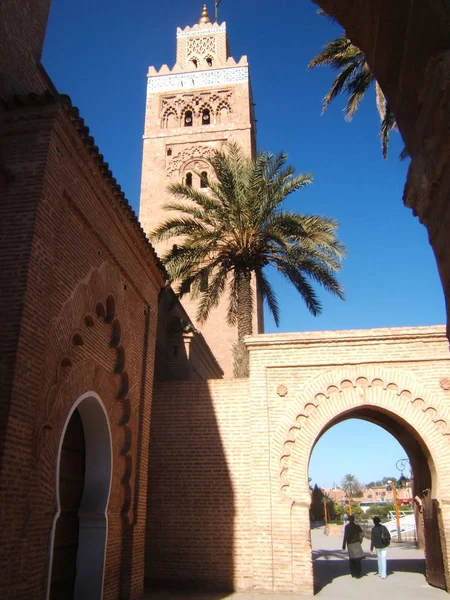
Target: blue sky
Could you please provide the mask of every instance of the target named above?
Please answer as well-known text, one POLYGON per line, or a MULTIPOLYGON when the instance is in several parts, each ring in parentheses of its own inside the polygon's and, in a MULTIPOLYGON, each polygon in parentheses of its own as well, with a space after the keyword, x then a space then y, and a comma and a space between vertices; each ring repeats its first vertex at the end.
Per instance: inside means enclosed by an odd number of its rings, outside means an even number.
MULTIPOLYGON (((324 68, 306 72, 306 65, 328 40, 339 35, 339 27, 316 14, 317 6, 306 0, 286 0, 278 3, 268 0, 222 0, 218 19, 227 21, 231 53, 237 59, 245 53, 249 58, 258 129, 258 147, 276 152, 283 149, 300 172, 313 172, 314 184, 291 197, 287 206, 300 212, 319 213, 337 218, 340 224, 339 236, 346 245, 348 253, 340 279, 345 289, 345 303, 320 292, 324 312, 318 319, 310 316, 293 289, 275 276, 274 280, 280 305, 281 322, 278 330, 270 317, 266 317, 266 332, 364 328, 437 324, 445 322, 444 301, 436 267, 425 230, 401 202, 408 161, 400 162, 397 157, 403 147, 399 134, 393 134, 389 160, 383 161, 378 136, 379 122, 373 94, 368 94, 352 123, 345 122, 342 115, 343 101, 336 102, 321 116, 321 99, 330 86, 333 74, 324 68)), ((146 83, 148 65, 174 64, 176 27, 197 23, 203 4, 196 0, 165 0, 161 2, 142 0, 77 0, 75 12, 64 0, 53 0, 43 62, 59 91, 70 95, 134 208, 138 213, 146 83)), ((329 469, 322 466, 316 477, 322 485, 331 484, 329 469)), ((337 481, 353 469, 347 463, 340 474, 332 473, 337 481)), ((381 447, 388 435, 377 428, 381 447)), ((392 470, 387 463, 380 477, 392 470)), ((213 15, 213 4, 210 0, 208 7, 213 15)))
MULTIPOLYGON (((396 441, 394 437, 376 425, 360 419, 350 419, 334 426, 319 439, 312 453, 310 462, 309 475, 312 479, 312 484, 316 483, 321 487, 333 487, 334 483, 339 486, 345 474, 350 473, 356 476, 361 484, 365 484, 388 477, 400 477, 401 473, 396 467, 396 462, 407 456, 401 445, 396 441)), ((405 476, 409 477, 410 471, 405 469, 405 476)))

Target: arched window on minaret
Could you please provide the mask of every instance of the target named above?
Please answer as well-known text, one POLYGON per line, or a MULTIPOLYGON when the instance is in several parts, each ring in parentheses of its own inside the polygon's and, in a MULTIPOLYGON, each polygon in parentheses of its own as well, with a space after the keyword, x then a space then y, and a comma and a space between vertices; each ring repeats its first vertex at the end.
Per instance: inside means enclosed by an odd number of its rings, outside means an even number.
POLYGON ((206 171, 202 171, 200 175, 200 187, 203 188, 207 188, 208 186, 208 175, 206 171))
POLYGON ((186 186, 191 187, 192 187, 192 174, 191 172, 187 172, 185 178, 185 182, 186 186))
POLYGON ((166 114, 165 119, 165 124, 166 128, 172 128, 177 127, 177 116, 175 112, 174 111, 170 111, 166 114))
POLYGON ((208 67, 212 67, 213 65, 213 58, 211 56, 207 56, 205 59, 206 63, 208 67))
POLYGON ((197 58, 196 57, 192 57, 194 58, 191 58, 190 62, 194 65, 195 68, 198 68, 198 62, 199 62, 197 58))
POLYGON ((191 110, 187 110, 184 114, 184 126, 187 127, 192 126, 193 122, 193 115, 191 110))
POLYGON ((219 106, 216 114, 218 123, 226 123, 228 119, 229 110, 229 106, 225 103, 223 103, 219 105, 219 106))
POLYGON ((210 111, 208 108, 204 108, 202 112, 202 125, 209 125, 211 121, 210 120, 210 111))

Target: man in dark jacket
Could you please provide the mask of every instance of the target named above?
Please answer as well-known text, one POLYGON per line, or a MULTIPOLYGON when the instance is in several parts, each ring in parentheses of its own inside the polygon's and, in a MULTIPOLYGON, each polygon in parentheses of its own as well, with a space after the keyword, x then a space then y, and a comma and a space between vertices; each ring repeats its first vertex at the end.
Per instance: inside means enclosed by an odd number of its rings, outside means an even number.
POLYGON ((360 578, 362 574, 361 562, 365 555, 361 545, 363 538, 363 533, 361 527, 354 522, 354 515, 349 515, 348 518, 349 523, 344 528, 343 550, 348 547, 349 564, 351 576, 355 578, 360 578))
POLYGON ((381 525, 381 521, 379 517, 373 517, 374 526, 371 532, 371 544, 370 551, 372 554, 375 547, 378 563, 378 574, 381 579, 386 579, 387 575, 387 548, 390 544, 391 538, 389 531, 384 525, 381 525))

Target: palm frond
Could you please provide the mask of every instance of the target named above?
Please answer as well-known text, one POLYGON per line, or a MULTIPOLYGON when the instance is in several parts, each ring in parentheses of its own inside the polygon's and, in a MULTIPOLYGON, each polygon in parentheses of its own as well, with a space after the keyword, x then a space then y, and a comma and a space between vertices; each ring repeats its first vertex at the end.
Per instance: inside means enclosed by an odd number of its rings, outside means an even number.
POLYGON ((200 323, 205 321, 224 293, 228 291, 228 306, 227 319, 230 324, 238 324, 240 338, 249 326, 242 293, 245 285, 247 302, 253 303, 252 288, 249 284, 249 274, 256 279, 260 295, 274 316, 275 322, 279 324, 279 308, 275 293, 263 269, 271 264, 293 284, 312 313, 319 314, 321 305, 312 284, 318 284, 328 291, 342 297, 342 290, 334 275, 340 268, 345 249, 337 239, 337 224, 335 220, 315 215, 305 215, 283 210, 283 202, 287 196, 311 183, 312 174, 296 174, 293 166, 287 164, 287 155, 283 153, 260 152, 255 159, 248 158, 238 144, 231 142, 223 150, 214 152, 208 160, 214 172, 206 192, 175 182, 167 188, 175 199, 164 206, 173 216, 156 228, 151 239, 160 240, 173 238, 177 242, 163 257, 171 282, 177 282, 180 295, 189 285, 192 298, 198 301, 197 319, 200 323))
POLYGON ((197 317, 199 323, 204 323, 208 318, 212 309, 217 306, 222 295, 226 284, 228 271, 221 265, 215 272, 211 274, 210 280, 208 283, 208 287, 207 292, 201 294, 199 305, 198 304, 197 317))
POLYGON ((345 120, 350 121, 359 107, 361 101, 374 80, 374 76, 369 69, 363 69, 354 76, 348 84, 346 90, 349 94, 349 98, 344 109, 345 120))
MULTIPOLYGON (((387 101, 381 89, 365 59, 364 53, 347 38, 344 31, 341 36, 330 41, 307 65, 308 70, 320 66, 329 66, 338 72, 329 90, 322 100, 322 114, 326 111, 332 101, 342 93, 349 94, 344 110, 344 118, 348 121, 352 120, 369 88, 374 81, 375 85, 375 99, 381 122, 380 132, 383 156, 386 160, 388 153, 388 145, 391 131, 398 128, 392 114, 387 114, 387 101)), ((325 11, 318 12, 323 16, 331 18, 325 11)), ((406 154, 402 153, 399 157, 403 160, 406 154)))
POLYGON ((279 307, 274 290, 264 272, 261 268, 255 271, 256 279, 257 284, 261 294, 262 299, 266 302, 269 309, 274 319, 275 323, 278 327, 280 322, 279 307))
POLYGON ((179 216, 167 220, 161 224, 149 234, 150 239, 154 241, 160 241, 172 238, 173 237, 185 235, 191 235, 195 232, 203 232, 208 231, 200 221, 190 217, 179 216))
POLYGON ((353 63, 346 67, 338 74, 333 82, 331 87, 327 94, 324 97, 322 101, 322 114, 326 111, 329 105, 337 96, 343 92, 348 84, 350 78, 354 75, 357 70, 358 66, 353 63))
POLYGON ((318 316, 322 310, 322 305, 310 283, 303 273, 288 262, 284 260, 278 260, 274 261, 279 272, 292 284, 302 297, 305 304, 310 313, 314 316, 318 316))
POLYGON ((336 69, 341 68, 347 64, 359 58, 362 53, 348 38, 343 35, 338 38, 333 39, 325 46, 323 50, 312 59, 307 66, 307 70, 320 66, 331 66, 336 69))
POLYGON ((384 159, 386 159, 388 155, 388 147, 391 131, 396 127, 395 116, 390 108, 389 104, 386 104, 386 110, 384 118, 381 123, 380 128, 380 134, 382 147, 382 151, 384 159))

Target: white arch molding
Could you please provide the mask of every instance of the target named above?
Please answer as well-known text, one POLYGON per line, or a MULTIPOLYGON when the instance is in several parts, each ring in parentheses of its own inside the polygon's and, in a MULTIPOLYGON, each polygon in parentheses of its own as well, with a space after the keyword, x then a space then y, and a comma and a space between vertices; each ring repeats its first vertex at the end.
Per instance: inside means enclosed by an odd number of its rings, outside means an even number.
POLYGON ((59 488, 61 452, 68 424, 75 410, 78 409, 82 422, 85 441, 85 477, 83 494, 79 509, 79 534, 74 595, 74 600, 98 600, 102 599, 106 546, 108 525, 107 510, 110 494, 112 470, 112 437, 106 410, 101 398, 94 392, 86 392, 76 400, 66 418, 59 441, 56 474, 56 501, 57 509, 52 526, 50 544, 49 569, 46 598, 49 600, 51 588, 51 576, 56 525, 61 513, 60 493, 59 488))

